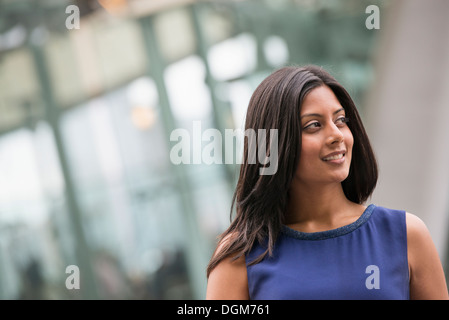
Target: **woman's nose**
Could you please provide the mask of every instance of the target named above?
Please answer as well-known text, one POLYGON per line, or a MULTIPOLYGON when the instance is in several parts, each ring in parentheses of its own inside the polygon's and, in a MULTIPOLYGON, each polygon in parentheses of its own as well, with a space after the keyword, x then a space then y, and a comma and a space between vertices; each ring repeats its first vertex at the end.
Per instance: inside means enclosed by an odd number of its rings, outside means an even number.
POLYGON ((343 142, 344 136, 341 130, 333 123, 328 127, 330 127, 329 130, 328 137, 327 139, 329 144, 334 144, 343 142))

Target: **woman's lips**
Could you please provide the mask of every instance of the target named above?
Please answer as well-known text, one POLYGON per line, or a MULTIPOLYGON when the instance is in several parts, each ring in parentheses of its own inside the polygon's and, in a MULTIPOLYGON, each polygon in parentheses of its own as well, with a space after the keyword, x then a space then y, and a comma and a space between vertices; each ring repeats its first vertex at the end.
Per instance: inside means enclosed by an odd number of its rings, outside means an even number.
POLYGON ((339 164, 344 162, 345 160, 345 153, 343 152, 338 152, 340 153, 335 153, 327 156, 322 159, 324 161, 330 163, 339 164))

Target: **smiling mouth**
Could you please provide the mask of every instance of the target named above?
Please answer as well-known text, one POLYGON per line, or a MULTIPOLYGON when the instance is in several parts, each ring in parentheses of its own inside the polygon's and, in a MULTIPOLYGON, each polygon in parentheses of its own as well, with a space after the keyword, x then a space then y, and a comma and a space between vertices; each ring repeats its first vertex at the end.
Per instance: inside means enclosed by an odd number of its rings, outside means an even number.
POLYGON ((332 156, 327 157, 322 159, 322 160, 326 161, 337 160, 342 159, 345 155, 345 153, 340 153, 340 154, 332 156))

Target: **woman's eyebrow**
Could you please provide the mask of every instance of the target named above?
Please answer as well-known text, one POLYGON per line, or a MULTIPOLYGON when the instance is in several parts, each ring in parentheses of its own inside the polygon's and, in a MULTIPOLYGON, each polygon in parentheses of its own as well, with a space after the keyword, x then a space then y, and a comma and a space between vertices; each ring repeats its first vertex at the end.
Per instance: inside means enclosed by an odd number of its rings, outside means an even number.
MULTIPOLYGON (((300 117, 300 119, 304 118, 305 117, 310 117, 310 116, 323 118, 323 115, 316 113, 308 113, 310 114, 305 114, 300 117)), ((343 108, 341 108, 339 109, 334 112, 333 111, 333 115, 338 114, 340 112, 346 110, 343 108)))

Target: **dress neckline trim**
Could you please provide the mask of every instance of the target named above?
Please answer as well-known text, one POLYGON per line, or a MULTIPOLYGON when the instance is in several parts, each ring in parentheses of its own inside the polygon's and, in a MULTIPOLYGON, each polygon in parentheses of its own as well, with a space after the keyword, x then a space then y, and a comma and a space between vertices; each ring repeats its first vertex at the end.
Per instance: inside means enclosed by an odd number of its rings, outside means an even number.
POLYGON ((347 234, 357 229, 365 223, 370 217, 376 207, 374 204, 370 204, 365 210, 359 218, 355 221, 347 225, 334 229, 323 231, 309 233, 296 230, 289 227, 285 225, 282 225, 281 232, 288 236, 298 239, 305 240, 322 240, 326 239, 333 238, 347 234))

